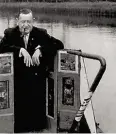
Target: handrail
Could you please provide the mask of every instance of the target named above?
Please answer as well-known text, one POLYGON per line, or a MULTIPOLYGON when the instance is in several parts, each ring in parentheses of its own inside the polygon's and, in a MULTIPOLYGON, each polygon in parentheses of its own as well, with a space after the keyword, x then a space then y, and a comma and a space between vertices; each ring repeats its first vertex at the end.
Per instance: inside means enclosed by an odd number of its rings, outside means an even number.
POLYGON ((70 129, 69 132, 73 133, 73 131, 74 133, 76 128, 76 132, 79 132, 80 121, 82 117, 87 106, 91 99, 93 94, 97 87, 106 69, 106 60, 102 57, 101 56, 92 54, 84 53, 78 50, 67 50, 66 49, 67 53, 80 56, 86 58, 92 59, 94 60, 98 60, 100 62, 101 66, 91 86, 87 96, 84 100, 79 109, 74 120, 70 129))

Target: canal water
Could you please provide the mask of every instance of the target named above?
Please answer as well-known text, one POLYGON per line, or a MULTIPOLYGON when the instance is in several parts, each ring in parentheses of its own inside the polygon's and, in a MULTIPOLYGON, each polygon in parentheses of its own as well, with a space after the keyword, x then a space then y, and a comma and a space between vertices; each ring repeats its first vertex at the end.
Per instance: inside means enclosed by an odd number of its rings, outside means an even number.
MULTIPOLYGON (((35 17, 34 25, 41 28, 46 28, 49 34, 59 39, 64 43, 65 47, 66 48, 75 49, 79 50, 80 49, 84 52, 92 54, 95 54, 103 56, 106 60, 107 66, 106 71, 95 92, 92 99, 93 105, 96 121, 100 124, 100 128, 105 132, 107 133, 111 133, 116 132, 116 115, 115 117, 116 109, 116 69, 115 71, 116 65, 116 35, 115 18, 93 18, 85 16, 80 16, 74 17, 53 15, 43 14, 36 14, 35 17)), ((9 27, 13 27, 16 23, 15 16, 13 13, 8 14, 8 12, 4 13, 0 12, 0 36, 4 36, 4 30, 9 27)), ((85 59, 86 68, 87 70, 87 74, 90 86, 99 68, 100 67, 98 62, 91 60, 89 60, 85 59)))

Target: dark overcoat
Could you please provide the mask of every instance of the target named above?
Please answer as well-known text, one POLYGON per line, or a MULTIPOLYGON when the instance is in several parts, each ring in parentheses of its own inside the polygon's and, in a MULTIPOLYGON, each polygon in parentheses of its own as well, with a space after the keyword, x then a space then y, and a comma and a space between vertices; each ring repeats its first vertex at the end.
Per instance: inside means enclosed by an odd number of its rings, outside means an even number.
POLYGON ((15 128, 14 132, 23 132, 38 131, 45 128, 46 126, 46 96, 45 98, 46 92, 46 69, 50 64, 48 63, 51 63, 58 49, 63 49, 63 43, 59 40, 49 35, 45 29, 41 29, 36 27, 33 27, 32 31, 30 33, 27 48, 27 50, 31 56, 32 56, 35 51, 35 49, 38 45, 42 46, 40 48, 42 55, 40 59, 40 64, 39 66, 35 66, 27 67, 24 63, 24 59, 22 56, 20 59, 19 54, 20 48, 25 47, 23 39, 23 37, 20 32, 18 26, 14 28, 5 29, 4 36, 2 39, 0 43, 0 51, 1 53, 8 52, 13 52, 14 54, 14 102, 15 122, 15 128))

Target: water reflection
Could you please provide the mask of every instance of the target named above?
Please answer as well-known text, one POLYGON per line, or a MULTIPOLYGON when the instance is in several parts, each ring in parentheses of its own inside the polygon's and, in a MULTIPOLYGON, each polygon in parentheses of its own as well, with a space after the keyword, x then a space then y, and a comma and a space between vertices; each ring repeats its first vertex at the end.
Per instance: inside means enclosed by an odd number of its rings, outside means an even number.
MULTIPOLYGON (((99 85, 95 94, 93 97, 93 101, 95 112, 97 122, 101 123, 100 124, 101 129, 102 128, 104 132, 116 132, 116 126, 115 128, 116 120, 116 115, 115 117, 116 110, 116 106, 115 108, 116 102, 116 81, 115 83, 116 77, 115 69, 116 65, 116 34, 116 28, 108 27, 106 26, 110 25, 115 26, 115 20, 114 18, 108 19, 110 18, 101 18, 97 19, 97 18, 84 17, 78 16, 78 18, 70 17, 66 16, 60 17, 62 16, 50 16, 42 14, 37 15, 36 13, 35 17, 36 19, 34 23, 35 26, 43 28, 46 28, 49 34, 61 40, 62 40, 65 45, 65 48, 81 49, 83 51, 89 53, 91 53, 103 56, 106 60, 107 64, 107 68, 102 80, 99 85)), ((14 17, 12 12, 11 16, 7 14, 0 14, 0 36, 3 35, 4 30, 8 27, 12 27, 17 24, 16 23, 15 18, 15 14, 14 17)), ((85 60, 90 84, 91 84, 99 68, 99 63, 89 60, 85 60)))

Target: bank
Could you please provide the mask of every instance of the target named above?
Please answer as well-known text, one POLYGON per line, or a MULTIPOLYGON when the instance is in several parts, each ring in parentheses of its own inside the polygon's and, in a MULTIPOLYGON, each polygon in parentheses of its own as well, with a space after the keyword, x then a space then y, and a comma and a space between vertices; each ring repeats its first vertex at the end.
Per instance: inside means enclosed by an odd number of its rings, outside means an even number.
POLYGON ((21 8, 27 7, 32 9, 35 12, 49 13, 51 14, 66 15, 73 16, 80 15, 87 16, 85 15, 96 16, 113 17, 115 17, 116 15, 116 2, 65 2, 55 3, 39 2, 14 2, 16 3, 10 2, 12 3, 8 2, 10 3, 0 3, 0 11, 9 10, 9 13, 12 10, 19 10, 21 8))

